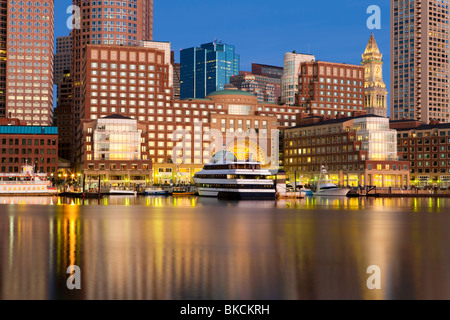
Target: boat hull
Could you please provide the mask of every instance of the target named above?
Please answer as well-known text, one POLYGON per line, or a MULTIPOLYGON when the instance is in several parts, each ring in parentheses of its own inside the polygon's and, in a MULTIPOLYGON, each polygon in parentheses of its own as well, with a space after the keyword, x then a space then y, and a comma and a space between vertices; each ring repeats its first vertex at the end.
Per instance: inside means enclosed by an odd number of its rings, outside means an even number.
POLYGON ((168 191, 164 191, 165 190, 161 191, 146 191, 145 194, 147 196, 164 196, 168 195, 168 191))
POLYGON ((202 188, 199 188, 198 192, 199 196, 204 197, 216 197, 220 199, 233 200, 273 200, 276 198, 276 194, 275 190, 253 191, 255 190, 237 190, 233 191, 225 190, 214 190, 202 188))
POLYGON ((118 190, 111 190, 108 194, 111 196, 115 195, 119 195, 123 196, 126 195, 133 196, 137 195, 137 192, 135 191, 118 190))
POLYGON ((218 195, 218 199, 231 200, 275 200, 276 196, 276 193, 256 192, 219 192, 218 195))
POLYGON ((179 196, 177 197, 184 196, 193 196, 197 193, 193 192, 174 192, 173 191, 172 196, 176 197, 179 196))
POLYGON ((345 195, 346 197, 350 190, 351 189, 336 189, 332 190, 319 190, 318 192, 314 193, 314 196, 339 196, 344 197, 345 195))

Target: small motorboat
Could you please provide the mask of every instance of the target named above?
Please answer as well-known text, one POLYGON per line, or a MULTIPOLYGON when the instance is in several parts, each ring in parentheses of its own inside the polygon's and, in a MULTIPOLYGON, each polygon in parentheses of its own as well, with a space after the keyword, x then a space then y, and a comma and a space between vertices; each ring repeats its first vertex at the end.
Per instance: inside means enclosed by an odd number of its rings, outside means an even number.
POLYGON ((168 195, 168 191, 161 188, 154 187, 150 187, 145 189, 145 195, 147 196, 151 195, 152 196, 164 196, 168 195))
POLYGON ((311 196, 313 195, 313 191, 312 190, 307 188, 303 185, 297 185, 296 187, 296 191, 299 192, 300 192, 306 196, 311 196))
POLYGON ((192 196, 196 194, 196 190, 193 188, 189 186, 177 186, 175 187, 174 187, 172 192, 172 196, 192 196))

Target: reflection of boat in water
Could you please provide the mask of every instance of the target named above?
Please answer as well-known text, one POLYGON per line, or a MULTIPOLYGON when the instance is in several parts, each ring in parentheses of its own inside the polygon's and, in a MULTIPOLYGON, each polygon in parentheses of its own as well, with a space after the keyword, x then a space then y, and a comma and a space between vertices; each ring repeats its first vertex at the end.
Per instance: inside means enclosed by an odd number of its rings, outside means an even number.
POLYGON ((47 173, 34 173, 34 167, 30 165, 23 165, 21 173, 0 173, 0 194, 5 195, 50 195, 57 194, 57 190, 51 187, 51 181, 47 180, 47 173))
POLYGON ((157 196, 163 196, 168 195, 168 191, 161 188, 154 187, 150 187, 150 188, 145 189, 145 194, 146 196, 150 195, 157 196))
POLYGON ((173 196, 192 196, 196 194, 196 189, 190 186, 176 186, 173 188, 172 195, 173 196))
POLYGON ((349 193, 350 189, 337 187, 334 183, 328 180, 327 175, 327 171, 324 166, 322 166, 322 170, 319 179, 318 183, 318 187, 315 193, 313 194, 316 196, 345 196, 349 193))
POLYGON ((222 151, 215 154, 209 163, 205 164, 204 168, 193 176, 198 189, 199 196, 216 197, 220 199, 231 199, 240 200, 244 199, 265 200, 274 200, 276 196, 276 190, 272 174, 269 170, 261 168, 261 163, 249 161, 238 161, 233 153, 222 151))

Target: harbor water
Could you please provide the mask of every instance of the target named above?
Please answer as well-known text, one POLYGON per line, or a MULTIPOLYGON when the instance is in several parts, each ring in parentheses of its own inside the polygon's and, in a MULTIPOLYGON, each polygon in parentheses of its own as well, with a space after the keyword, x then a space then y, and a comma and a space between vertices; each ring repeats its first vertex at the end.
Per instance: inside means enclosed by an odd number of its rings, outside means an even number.
POLYGON ((450 299, 450 199, 400 198, 313 198, 272 201, 224 201, 209 198, 187 197, 116 196, 99 199, 72 199, 53 197, 0 197, 0 299, 85 299, 182 300, 187 299, 242 300, 389 299, 450 299), (81 290, 67 288, 68 267, 76 265, 80 269, 81 290), (380 289, 368 289, 369 266, 379 267, 380 289))

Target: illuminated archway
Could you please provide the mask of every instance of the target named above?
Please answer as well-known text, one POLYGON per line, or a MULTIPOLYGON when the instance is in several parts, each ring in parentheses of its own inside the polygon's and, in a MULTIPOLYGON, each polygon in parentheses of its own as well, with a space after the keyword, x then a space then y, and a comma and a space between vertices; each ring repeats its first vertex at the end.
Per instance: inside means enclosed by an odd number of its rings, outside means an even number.
POLYGON ((236 139, 228 144, 225 149, 235 155, 238 161, 245 161, 247 160, 260 162, 263 166, 269 163, 268 158, 266 150, 253 140, 246 138, 245 142, 239 139, 236 139))

